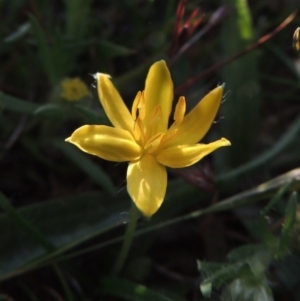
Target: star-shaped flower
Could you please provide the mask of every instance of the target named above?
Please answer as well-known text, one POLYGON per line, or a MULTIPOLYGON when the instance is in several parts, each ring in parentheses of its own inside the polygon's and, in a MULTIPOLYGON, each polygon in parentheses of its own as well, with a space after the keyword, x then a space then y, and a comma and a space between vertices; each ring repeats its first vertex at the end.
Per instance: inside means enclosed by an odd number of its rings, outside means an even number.
POLYGON ((220 147, 229 146, 230 142, 224 138, 208 144, 202 144, 198 143, 208 131, 216 115, 222 99, 223 87, 219 86, 209 93, 185 116, 186 105, 184 97, 180 97, 175 109, 173 124, 168 128, 169 117, 171 112, 173 97, 173 83, 168 69, 164 61, 158 61, 152 65, 147 76, 144 91, 138 92, 133 103, 131 113, 126 106, 118 92, 112 83, 108 75, 100 73, 96 74, 98 94, 103 108, 114 127, 102 125, 85 125, 77 129, 66 141, 72 143, 83 151, 107 160, 119 162, 128 161, 127 180, 127 189, 132 199, 140 211, 146 216, 150 217, 158 210, 164 200, 167 184, 167 174, 166 167, 177 168, 187 167, 197 162, 207 155, 220 147))

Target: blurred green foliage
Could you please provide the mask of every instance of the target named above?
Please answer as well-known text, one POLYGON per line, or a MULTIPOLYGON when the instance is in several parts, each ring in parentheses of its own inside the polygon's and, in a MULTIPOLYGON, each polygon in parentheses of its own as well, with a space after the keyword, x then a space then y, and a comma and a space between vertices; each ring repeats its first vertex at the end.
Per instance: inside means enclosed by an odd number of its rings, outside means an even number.
POLYGON ((292 48, 292 36, 300 21, 300 16, 294 15, 273 34, 266 36, 299 7, 298 1, 236 0, 188 0, 184 1, 136 0, 99 1, 83 0, 46 1, 42 0, 1 0, 0 5, 1 20, 0 37, 0 132, 0 191, 0 300, 283 300, 300 300, 299 209, 297 191, 300 186, 299 154, 300 120, 299 90, 300 63, 292 48), (217 121, 205 138, 205 142, 224 136, 232 142, 232 147, 220 150, 194 167, 181 170, 171 170, 166 200, 157 214, 150 220, 140 219, 129 257, 119 278, 110 277, 110 271, 118 254, 128 216, 130 201, 125 185, 126 163, 114 164, 83 153, 63 141, 77 127, 86 124, 110 124, 99 104, 92 74, 98 71, 111 74, 126 103, 131 104, 136 92, 142 89, 148 67, 157 59, 165 59, 169 65, 175 85, 175 97, 185 94, 189 109, 206 93, 220 83, 226 82, 226 91, 217 121), (85 82, 91 95, 75 102, 68 102, 61 97, 63 79, 78 77, 85 82), (263 37, 264 41, 250 52, 244 50, 263 37), (184 18, 179 20, 178 5, 185 8, 184 18), (174 29, 176 23, 182 25, 174 29))

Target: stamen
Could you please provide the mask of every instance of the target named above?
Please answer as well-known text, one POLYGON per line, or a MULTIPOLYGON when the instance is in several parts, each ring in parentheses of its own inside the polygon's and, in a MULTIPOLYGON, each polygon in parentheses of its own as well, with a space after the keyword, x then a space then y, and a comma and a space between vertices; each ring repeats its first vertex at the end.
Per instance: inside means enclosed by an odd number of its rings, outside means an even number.
POLYGON ((139 116, 141 119, 142 121, 145 117, 146 113, 145 100, 144 93, 142 90, 141 95, 140 102, 138 107, 139 109, 139 116))
POLYGON ((157 131, 159 123, 162 117, 162 112, 161 107, 162 106, 158 105, 156 106, 155 106, 152 112, 149 117, 149 125, 147 128, 147 136, 148 138, 154 136, 156 133, 157 135, 158 129, 157 131))
POLYGON ((159 105, 157 105, 152 112, 150 116, 150 125, 154 125, 158 123, 159 123, 160 119, 161 121, 162 113, 161 106, 159 105))
POLYGON ((174 129, 176 130, 173 130, 166 132, 163 138, 162 139, 161 143, 163 144, 169 141, 173 138, 178 135, 178 129, 174 129))
POLYGON ((141 101, 141 97, 142 95, 141 91, 139 91, 136 96, 133 102, 132 109, 131 113, 133 120, 136 120, 137 116, 137 110, 139 107, 141 101))
POLYGON ((186 106, 185 97, 181 96, 178 101, 175 108, 174 116, 174 120, 176 125, 180 125, 182 122, 183 121, 186 109, 186 106))
POLYGON ((135 122, 134 125, 134 137, 136 140, 137 141, 141 141, 144 145, 145 139, 145 127, 141 119, 138 117, 135 122))
POLYGON ((145 146, 145 151, 150 154, 157 150, 158 146, 159 146, 164 135, 163 133, 157 133, 157 134, 150 138, 147 142, 145 146))

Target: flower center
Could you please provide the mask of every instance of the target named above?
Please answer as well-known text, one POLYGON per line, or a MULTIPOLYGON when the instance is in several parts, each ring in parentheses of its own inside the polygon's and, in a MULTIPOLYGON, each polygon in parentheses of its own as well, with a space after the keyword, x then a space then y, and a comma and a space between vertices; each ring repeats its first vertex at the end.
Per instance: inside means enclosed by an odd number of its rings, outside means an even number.
MULTIPOLYGON (((166 142, 167 142, 174 138, 178 133, 178 129, 170 130, 165 131, 167 132, 158 132, 157 130, 158 126, 162 119, 162 115, 163 113, 160 105, 155 106, 149 116, 149 121, 147 125, 145 125, 144 121, 146 114, 148 117, 148 113, 146 110, 144 94, 143 92, 139 91, 136 96, 133 103, 132 108, 131 114, 134 121, 134 137, 137 142, 143 147, 145 153, 153 154, 160 149, 162 149, 166 142)), ((186 109, 186 103, 184 97, 180 97, 176 105, 173 120, 178 127, 183 121, 186 109)))

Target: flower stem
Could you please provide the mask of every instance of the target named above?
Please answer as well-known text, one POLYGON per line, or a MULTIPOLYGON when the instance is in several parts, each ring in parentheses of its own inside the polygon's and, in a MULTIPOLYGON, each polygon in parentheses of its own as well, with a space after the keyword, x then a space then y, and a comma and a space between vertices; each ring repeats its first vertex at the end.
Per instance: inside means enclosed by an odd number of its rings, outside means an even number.
POLYGON ((122 246, 120 252, 116 261, 115 262, 111 272, 112 276, 116 276, 119 274, 123 267, 126 259, 127 259, 128 253, 130 249, 136 226, 138 217, 139 216, 139 212, 134 203, 132 201, 132 204, 126 229, 122 246))

